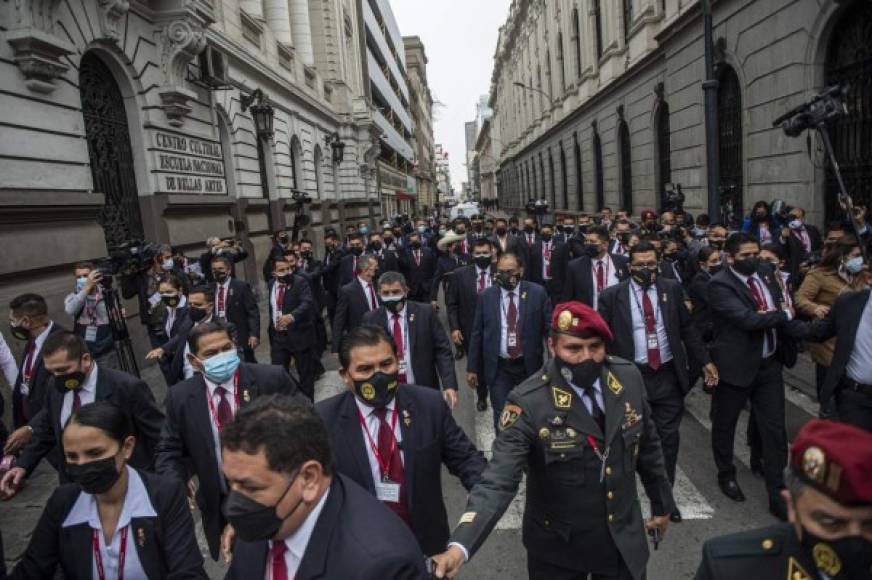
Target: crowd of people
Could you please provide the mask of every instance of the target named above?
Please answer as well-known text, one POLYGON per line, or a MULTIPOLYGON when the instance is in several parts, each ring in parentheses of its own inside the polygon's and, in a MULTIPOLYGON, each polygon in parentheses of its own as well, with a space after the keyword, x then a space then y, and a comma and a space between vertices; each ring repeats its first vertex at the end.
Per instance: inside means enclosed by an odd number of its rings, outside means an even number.
POLYGON ((52 578, 58 568, 69 578, 204 578, 192 513, 199 511, 208 556, 228 562, 228 578, 331 579, 453 578, 485 541, 527 475, 524 537, 530 579, 644 578, 650 537, 657 543, 683 518, 673 496, 686 394, 697 385, 710 396, 713 464, 720 490, 734 502, 746 501, 733 463, 740 412, 750 406, 751 469, 765 480, 769 512, 781 523, 772 528, 708 541, 697 578, 736 578, 760 564, 789 578, 872 578, 872 274, 865 256, 872 236, 860 207, 851 221, 828 224, 822 233, 806 222, 805 210, 758 202, 738 230, 680 211, 643 211, 637 220, 623 211, 518 219, 479 215, 449 220, 419 217, 326 230, 320 252, 312 240, 277 231, 262 268, 264 286, 238 279, 235 268, 250 257, 238 241, 209 238, 206 252, 194 260, 168 246, 151 246, 138 269, 119 277, 121 295, 134 300, 151 347, 144 358, 157 363, 169 389, 161 406, 147 383, 122 370, 103 268, 93 262, 74 265, 74 288, 63 302, 69 322, 53 321, 43 295, 18 295, 9 305, 10 335, 24 344, 20 360, 0 341, 0 367, 11 388, 12 430, 0 425, 0 496, 12 500, 43 458, 57 471, 59 484, 11 578, 52 578), (784 374, 805 350, 812 357, 821 418, 809 422, 789 446, 786 427, 784 374), (459 399, 456 361, 463 360, 478 412, 490 412, 497 435, 489 461, 452 418, 459 399), (442 466, 470 492, 467 508, 452 532, 442 495, 442 466), (315 403, 315 385, 327 356, 335 356, 346 392, 315 403), (651 503, 651 517, 643 521, 636 485, 637 474, 651 503), (257 362, 264 311, 270 364, 257 362))

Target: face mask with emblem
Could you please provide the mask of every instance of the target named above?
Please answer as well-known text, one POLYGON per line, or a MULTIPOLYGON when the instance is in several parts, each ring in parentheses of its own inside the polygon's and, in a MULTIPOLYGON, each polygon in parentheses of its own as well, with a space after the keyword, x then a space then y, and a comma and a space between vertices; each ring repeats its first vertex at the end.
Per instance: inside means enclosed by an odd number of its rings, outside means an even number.
POLYGON ((596 380, 600 377, 602 371, 603 363, 591 359, 587 359, 579 363, 574 364, 568 363, 557 357, 557 364, 560 369, 561 376, 567 381, 584 390, 593 385, 596 380))
POLYGON ((861 536, 849 536, 835 540, 826 540, 810 532, 803 525, 801 544, 806 553, 810 555, 817 568, 832 580, 859 580, 872 578, 872 542, 867 541, 861 536))
POLYGON ((389 373, 377 372, 365 380, 353 380, 353 389, 356 396, 366 405, 376 408, 384 408, 392 401, 396 394, 398 384, 397 373, 389 373))

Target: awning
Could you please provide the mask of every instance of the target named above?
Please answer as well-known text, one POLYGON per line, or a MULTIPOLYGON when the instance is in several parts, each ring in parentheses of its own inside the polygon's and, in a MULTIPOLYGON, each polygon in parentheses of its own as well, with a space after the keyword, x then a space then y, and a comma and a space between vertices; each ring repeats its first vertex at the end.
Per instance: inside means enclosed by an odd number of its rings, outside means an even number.
POLYGON ((407 192, 405 192, 397 190, 395 193, 396 195, 396 199, 399 200, 406 200, 413 201, 415 200, 415 196, 407 192))

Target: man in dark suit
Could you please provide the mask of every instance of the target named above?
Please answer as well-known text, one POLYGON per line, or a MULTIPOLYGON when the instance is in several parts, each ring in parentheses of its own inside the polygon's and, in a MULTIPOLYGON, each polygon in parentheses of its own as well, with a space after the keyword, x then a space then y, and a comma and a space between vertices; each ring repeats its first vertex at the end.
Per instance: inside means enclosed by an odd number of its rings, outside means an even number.
POLYGON ((520 258, 522 268, 526 264, 527 256, 527 251, 525 243, 521 237, 512 235, 509 231, 507 221, 502 218, 496 218, 494 233, 490 240, 498 254, 512 253, 520 258))
POLYGON ((349 391, 318 403, 316 409, 327 424, 338 471, 365 488, 401 516, 412 529, 424 554, 431 555, 443 551, 447 543, 449 530, 441 483, 442 463, 469 490, 477 483, 486 464, 484 457, 455 422, 450 411, 434 390, 406 383, 398 374, 400 364, 389 338, 379 328, 364 325, 356 329, 347 337, 340 354, 341 376, 349 391), (398 387, 384 391, 386 396, 367 399, 366 384, 378 390, 383 376, 398 387), (400 487, 396 497, 386 498, 382 466, 390 464, 388 478, 400 487), (398 448, 392 456, 391 451, 382 452, 394 439, 398 448), (394 506, 398 499, 403 506, 394 506))
MULTIPOLYGON (((136 445, 130 460, 131 466, 141 469, 150 469, 164 419, 164 415, 157 406, 149 386, 137 377, 112 369, 98 367, 88 350, 84 339, 72 333, 65 331, 52 334, 46 341, 42 348, 45 367, 52 377, 49 383, 44 407, 31 421, 29 425, 32 435, 17 461, 17 466, 8 472, 0 483, 0 489, 7 499, 17 492, 24 478, 30 475, 42 459, 57 448, 63 458, 62 431, 73 412, 94 401, 108 401, 118 406, 127 416, 136 438, 136 445)), ((65 469, 66 462, 61 462, 59 472, 61 484, 68 481, 65 469)))
POLYGON ((365 313, 362 323, 381 327, 393 341, 399 361, 399 377, 401 383, 418 385, 440 390, 440 381, 444 398, 453 411, 457 401, 457 384, 453 355, 448 337, 431 305, 407 300, 408 287, 402 274, 395 272, 386 272, 380 276, 378 283, 379 298, 382 305, 378 309, 365 313))
POLYGON ((342 257, 339 269, 339 289, 355 279, 359 272, 360 268, 358 262, 364 252, 364 239, 362 235, 356 233, 348 236, 347 244, 348 252, 342 257))
POLYGON ((339 291, 340 269, 344 255, 344 251, 340 243, 338 234, 332 229, 325 232, 325 249, 321 272, 322 282, 324 289, 325 305, 327 310, 328 324, 332 325, 339 291))
MULTIPOLYGON (((486 239, 479 239, 472 243, 472 264, 457 269, 454 273, 445 299, 452 342, 458 350, 464 352, 468 351, 472 333, 472 328, 479 296, 492 285, 496 267, 496 254, 490 241, 486 239)), ((484 412, 487 407, 488 388, 484 378, 479 375, 477 389, 477 411, 484 412)))
POLYGON ((254 352, 259 344, 260 336, 260 316, 257 302, 249 284, 232 276, 232 260, 224 255, 218 255, 211 260, 211 275, 215 282, 214 290, 215 298, 215 311, 218 317, 233 324, 244 353, 244 361, 252 363, 257 363, 254 352))
POLYGON ((467 367, 467 381, 470 386, 477 387, 480 376, 489 387, 494 417, 496 425, 509 391, 538 370, 543 362, 543 342, 548 330, 552 306, 545 289, 537 284, 523 280, 523 269, 516 255, 508 253, 502 255, 497 262, 496 284, 482 293, 477 307, 473 324, 467 367))
POLYGON ((628 276, 627 258, 623 256, 615 256, 608 254, 607 250, 609 241, 608 231, 602 226, 590 226, 584 236, 585 240, 584 255, 574 259, 568 263, 565 278, 562 297, 562 301, 580 301, 596 309, 599 295, 605 289, 615 285, 628 276))
POLYGON ((242 246, 239 240, 233 239, 229 239, 223 240, 217 237, 211 237, 206 240, 207 251, 200 255, 199 261, 200 269, 204 277, 206 282, 211 283, 215 281, 212 265, 213 258, 222 257, 226 257, 230 262, 230 269, 227 276, 232 276, 234 272, 233 264, 238 263, 244 260, 248 257, 248 253, 242 246))
POLYGON ((296 266, 296 254, 289 253, 274 262, 273 280, 268 284, 269 296, 269 330, 271 363, 288 369, 292 359, 299 375, 301 392, 313 400, 314 396, 315 367, 312 352, 315 343, 314 320, 315 304, 309 284, 305 277, 295 272, 296 266))
POLYGON ((400 265, 399 260, 395 252, 385 248, 381 233, 375 232, 369 235, 369 240, 365 254, 370 255, 376 258, 378 262, 378 274, 390 271, 400 271, 400 265))
POLYGON ((409 299, 418 302, 430 303, 431 288, 436 267, 436 258, 431 250, 423 246, 420 233, 414 231, 408 235, 407 246, 400 255, 400 267, 409 283, 409 299))
POLYGON ((168 392, 165 404, 167 415, 155 452, 155 468, 158 473, 189 482, 193 476, 197 476, 198 488, 189 483, 189 495, 194 496, 202 515, 205 534, 212 558, 218 560, 220 539, 226 524, 221 508, 227 494, 226 484, 221 473, 219 437, 222 430, 236 412, 258 397, 269 394, 280 394, 292 396, 302 405, 308 404, 298 392, 298 386, 285 369, 274 365, 261 365, 232 361, 236 348, 226 325, 219 321, 198 324, 188 337, 189 360, 198 372, 189 379, 175 385, 168 392), (224 368, 213 368, 214 362, 226 357, 232 362, 224 368))
POLYGON ((320 377, 325 370, 321 362, 321 357, 326 349, 327 341, 327 336, 324 318, 324 307, 327 302, 325 290, 323 284, 323 274, 324 266, 322 262, 314 257, 312 240, 302 239, 299 243, 300 251, 296 270, 307 279, 312 289, 315 307, 314 314, 315 345, 312 352, 315 369, 315 376, 320 377))
POLYGON ((614 224, 612 232, 612 238, 609 244, 608 251, 610 254, 620 256, 628 256, 629 250, 628 239, 632 229, 632 224, 626 219, 619 219, 614 224))
POLYGON ((365 314, 378 308, 378 298, 373 282, 378 266, 377 260, 372 255, 360 256, 358 263, 358 274, 355 279, 341 288, 337 305, 332 332, 332 353, 338 353, 343 336, 361 323, 365 314))
POLYGON ((261 398, 240 412, 224 431, 222 439, 224 471, 230 490, 225 512, 237 535, 227 580, 246 580, 269 577, 302 580, 329 579, 356 580, 388 579, 397 580, 427 580, 423 556, 412 532, 378 500, 344 475, 336 474, 328 434, 323 421, 313 410, 298 406, 286 397, 272 396, 261 398), (249 516, 266 510, 273 516, 266 527, 249 516))
MULTIPOLYGON (((653 246, 646 242, 641 242, 630 250, 630 278, 603 291, 600 297, 598 311, 612 331, 613 337, 607 344, 607 353, 635 362, 644 380, 647 397, 662 445, 666 469, 670 482, 674 485, 680 439, 679 429, 684 410, 684 397, 691 388, 688 371, 690 360, 704 368, 706 383, 711 385, 717 383, 717 370, 711 363, 704 345, 684 304, 683 290, 677 281, 657 277, 657 255, 653 246)), ((673 522, 681 521, 681 512, 677 509, 670 514, 673 522)))
POLYGON ((31 433, 26 424, 43 408, 48 388, 47 384, 51 376, 43 363, 42 348, 49 335, 66 330, 48 317, 47 305, 43 297, 37 294, 27 293, 15 297, 10 303, 10 327, 13 337, 26 343, 21 360, 18 366, 19 371, 12 390, 12 411, 14 432, 9 436, 6 447, 6 453, 13 453, 22 447, 31 433))
POLYGON ((719 370, 720 382, 713 392, 712 407, 712 443, 719 485, 724 494, 736 501, 744 501, 745 497, 737 483, 733 459, 735 428, 741 411, 749 400, 756 419, 762 441, 764 471, 771 513, 782 519, 786 519, 786 508, 780 495, 787 452, 785 417, 785 399, 782 371, 782 347, 790 339, 778 329, 790 330, 788 323, 793 317, 792 309, 783 306, 780 289, 770 268, 759 264, 760 243, 748 233, 737 233, 729 237, 725 245, 729 265, 711 278, 708 286, 714 336, 710 351, 712 360, 719 370))
POLYGON ((528 247, 528 276, 529 280, 545 287, 553 304, 559 299, 562 288, 563 279, 555 279, 552 265, 554 252, 558 244, 554 241, 553 226, 546 223, 541 226, 540 231, 533 245, 528 247))

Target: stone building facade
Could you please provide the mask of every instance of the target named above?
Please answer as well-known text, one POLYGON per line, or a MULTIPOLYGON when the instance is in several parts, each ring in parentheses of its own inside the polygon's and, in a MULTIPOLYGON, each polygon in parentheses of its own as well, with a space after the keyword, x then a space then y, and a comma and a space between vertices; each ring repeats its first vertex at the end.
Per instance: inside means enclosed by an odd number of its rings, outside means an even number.
MULTIPOLYGON (((702 82, 705 76, 702 8, 700 0, 513 0, 507 21, 500 31, 490 94, 494 129, 501 135, 497 150, 500 206, 519 209, 530 199, 544 197, 555 212, 595 211, 604 206, 628 209, 637 215, 642 208, 660 208, 664 183, 680 184, 687 199, 685 207, 693 213, 706 211, 706 142, 702 82)), ((868 40, 872 31, 872 4, 864 0, 713 0, 713 31, 719 106, 717 135, 720 158, 720 196, 722 217, 735 223, 756 200, 780 200, 807 208, 810 220, 819 224, 838 217, 834 176, 817 138, 789 138, 771 121, 834 82, 848 81, 851 85, 847 100, 850 115, 833 125, 833 138, 843 173, 856 200, 869 202, 872 191, 872 152, 867 145, 872 97, 872 53, 868 40)))
POLYGON ((428 62, 424 45, 418 36, 403 37, 404 44, 414 132, 412 141, 415 154, 414 171, 417 193, 417 213, 425 215, 434 209, 437 201, 434 165, 434 135, 432 115, 433 100, 428 81, 426 66, 428 62))
MULTIPOLYGON (((236 273, 257 286, 272 232, 292 228, 296 218, 295 192, 312 197, 304 211, 311 219, 300 233, 314 238, 319 248, 325 226, 380 220, 376 163, 378 149, 367 92, 363 18, 359 0, 111 0, 62 3, 55 0, 22 0, 0 3, 0 238, 6 250, 0 254, 0 304, 27 290, 44 293, 57 320, 65 322, 61 297, 72 289, 72 263, 106 256, 108 248, 131 238, 172 244, 189 256, 199 256, 207 236, 238 237, 251 256, 236 273), (272 109, 272 133, 257 130, 251 112, 267 103, 272 109), (341 161, 333 152, 343 145, 341 161)), ((128 315, 135 315, 136 304, 128 303, 128 315)))

